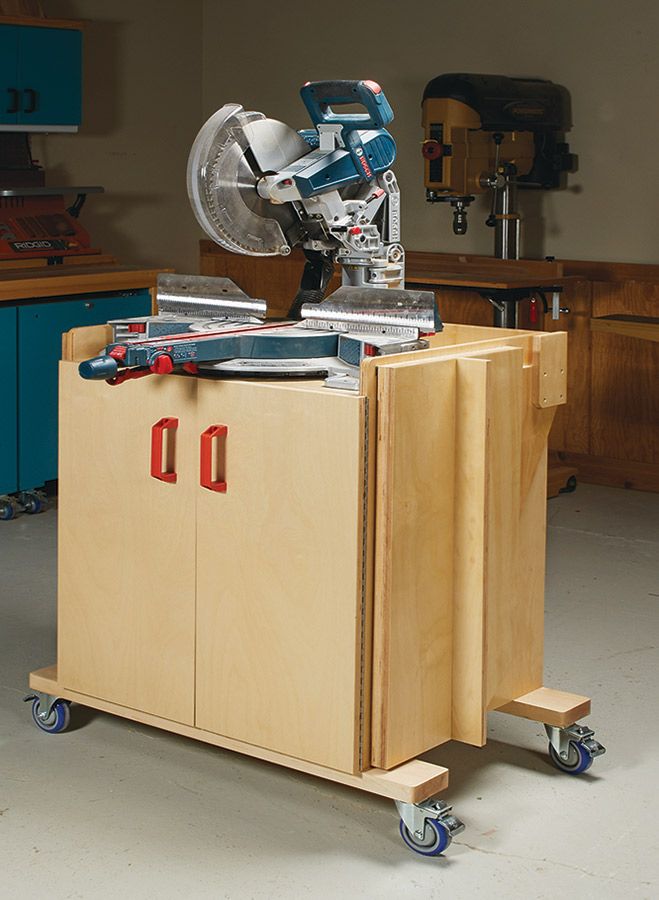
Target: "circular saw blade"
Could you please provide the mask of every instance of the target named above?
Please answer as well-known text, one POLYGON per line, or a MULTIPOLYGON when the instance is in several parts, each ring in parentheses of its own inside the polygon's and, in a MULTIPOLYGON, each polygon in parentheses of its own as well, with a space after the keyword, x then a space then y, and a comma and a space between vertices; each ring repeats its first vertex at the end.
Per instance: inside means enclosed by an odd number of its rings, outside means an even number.
POLYGON ((196 138, 188 159, 187 181, 189 198, 198 222, 211 239, 233 252, 257 256, 286 255, 301 237, 299 218, 290 204, 273 204, 258 195, 256 185, 266 171, 277 171, 311 150, 308 144, 292 129, 280 122, 269 120, 261 113, 245 111, 239 104, 226 104, 204 124, 196 138))

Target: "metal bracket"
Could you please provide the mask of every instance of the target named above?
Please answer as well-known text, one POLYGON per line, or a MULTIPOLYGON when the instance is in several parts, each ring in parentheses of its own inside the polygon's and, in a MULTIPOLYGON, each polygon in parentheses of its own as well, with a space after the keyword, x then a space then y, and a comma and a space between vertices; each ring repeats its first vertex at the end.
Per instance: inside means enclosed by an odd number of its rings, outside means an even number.
POLYGON ((55 696, 38 691, 27 695, 23 698, 24 702, 29 702, 37 699, 39 702, 39 710, 37 714, 38 718, 44 721, 48 720, 51 714, 53 706, 59 698, 55 696))
POLYGON ((569 307, 560 307, 560 292, 556 291, 552 291, 552 320, 558 320, 561 314, 569 314, 571 310, 569 307))
POLYGON ((545 729, 550 743, 560 758, 564 760, 568 760, 569 750, 569 742, 581 743, 593 758, 602 755, 606 752, 604 747, 594 739, 594 731, 586 726, 574 724, 563 728, 557 726, 545 725, 545 729))
POLYGON ((424 838, 426 829, 426 821, 431 820, 439 820, 448 831, 451 838, 463 832, 465 828, 465 824, 452 814, 452 807, 443 800, 431 798, 418 804, 395 800, 396 807, 401 818, 410 833, 421 842, 424 838))

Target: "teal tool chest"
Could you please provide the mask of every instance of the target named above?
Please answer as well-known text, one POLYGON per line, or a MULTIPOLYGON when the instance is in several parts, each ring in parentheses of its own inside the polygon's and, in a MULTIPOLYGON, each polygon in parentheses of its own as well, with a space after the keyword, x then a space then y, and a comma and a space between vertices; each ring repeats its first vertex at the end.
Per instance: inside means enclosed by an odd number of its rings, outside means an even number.
POLYGON ((81 121, 81 84, 82 34, 75 28, 49 27, 0 23, 0 130, 33 131, 48 130, 76 130, 81 121))
POLYGON ((57 477, 58 362, 61 357, 62 334, 74 327, 102 324, 113 318, 148 315, 151 310, 151 297, 148 288, 130 291, 95 293, 71 296, 0 303, 0 495, 34 489, 57 477))

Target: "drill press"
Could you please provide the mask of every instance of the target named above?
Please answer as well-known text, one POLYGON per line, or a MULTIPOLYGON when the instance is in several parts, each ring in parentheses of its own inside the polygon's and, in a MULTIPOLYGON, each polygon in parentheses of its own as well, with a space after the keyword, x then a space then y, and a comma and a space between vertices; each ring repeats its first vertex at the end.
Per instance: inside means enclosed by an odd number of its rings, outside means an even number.
MULTIPOLYGON (((565 88, 548 80, 476 74, 443 74, 431 80, 425 88, 422 105, 424 176, 427 201, 449 203, 453 211, 453 231, 458 236, 467 232, 467 209, 479 194, 491 193, 491 203, 486 225, 494 229, 494 256, 500 259, 519 259, 521 218, 517 206, 517 190, 555 189, 564 185, 566 173, 575 169, 575 159, 563 135, 571 126, 569 96, 565 88)), ((495 313, 495 324, 510 328, 517 325, 517 303, 528 294, 504 300, 499 316, 495 313)))

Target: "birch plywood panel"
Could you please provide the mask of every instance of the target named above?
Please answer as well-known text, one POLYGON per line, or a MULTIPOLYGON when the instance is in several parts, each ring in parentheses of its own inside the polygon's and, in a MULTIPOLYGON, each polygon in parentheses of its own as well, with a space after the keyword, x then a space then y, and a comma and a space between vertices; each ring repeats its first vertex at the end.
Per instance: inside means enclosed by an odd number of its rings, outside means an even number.
POLYGON ((255 382, 204 381, 199 384, 198 432, 215 423, 228 425, 225 450, 226 494, 197 488, 198 525, 197 530, 197 727, 342 771, 355 772, 359 767, 363 606, 362 561, 363 543, 365 400, 359 396, 310 387, 279 386, 255 382))
POLYGON ((486 677, 485 608, 486 548, 486 516, 488 457, 488 408, 490 364, 485 357, 457 360, 456 426, 454 549, 454 572, 452 720, 451 738, 479 746, 485 744, 485 681, 486 677))
MULTIPOLYGON (((538 368, 543 352, 537 353, 534 366, 520 367, 512 358, 513 350, 501 351, 502 360, 492 370, 492 405, 488 424, 489 440, 488 505, 487 520, 488 570, 486 592, 487 708, 491 709, 542 685, 544 588, 546 520, 546 478, 547 438, 556 407, 540 408, 532 402, 546 362, 538 368)), ((558 336, 538 337, 536 341, 549 341, 549 359, 558 367, 565 367, 565 358, 555 340, 558 336)))
POLYGON ((194 403, 196 380, 185 378, 141 379, 116 387, 81 380, 74 362, 60 364, 60 427, 58 643, 59 679, 64 687, 190 725, 194 716, 195 513, 194 506, 194 477, 196 460, 194 403), (164 416, 179 417, 173 459, 179 477, 174 485, 150 477, 151 426, 164 416))
POLYGON ((452 609, 453 603, 453 499, 455 444, 455 360, 425 361, 378 367, 378 422, 375 599, 374 609, 373 764, 387 769, 451 738, 452 609))

